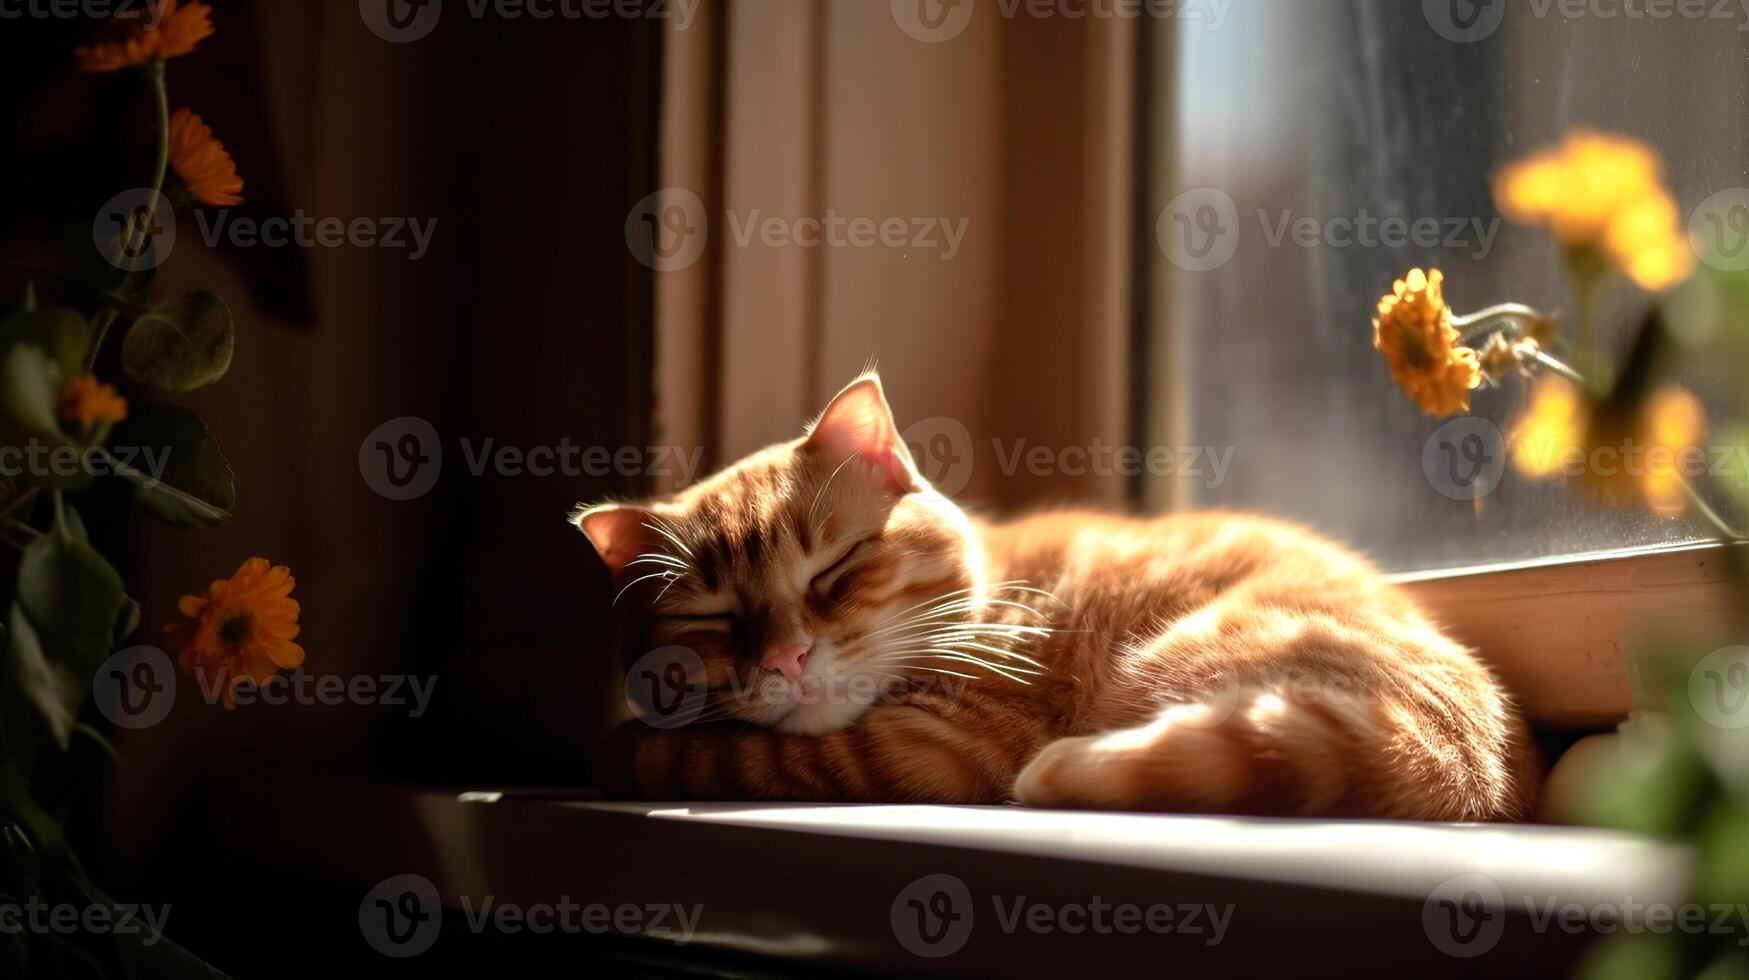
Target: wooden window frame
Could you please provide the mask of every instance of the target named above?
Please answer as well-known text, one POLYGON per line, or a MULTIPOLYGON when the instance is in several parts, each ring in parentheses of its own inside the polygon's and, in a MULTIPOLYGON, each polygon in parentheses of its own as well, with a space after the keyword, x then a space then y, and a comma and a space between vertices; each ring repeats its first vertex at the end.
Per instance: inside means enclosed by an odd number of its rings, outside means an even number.
POLYGON ((1635 654, 1648 654, 1656 644, 1680 641, 1686 649, 1707 649, 1732 643, 1735 604, 1730 585, 1731 550, 1720 544, 1701 544, 1588 555, 1538 562, 1401 575, 1395 580, 1438 622, 1492 666, 1538 728, 1576 729, 1613 726, 1636 707, 1645 707, 1649 694, 1639 673, 1635 654))

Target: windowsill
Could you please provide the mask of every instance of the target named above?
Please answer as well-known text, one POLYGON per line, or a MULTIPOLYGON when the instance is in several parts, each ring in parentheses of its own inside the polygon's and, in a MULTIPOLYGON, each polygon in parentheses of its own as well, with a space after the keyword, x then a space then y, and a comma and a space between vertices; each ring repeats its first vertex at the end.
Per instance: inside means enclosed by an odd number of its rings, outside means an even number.
POLYGON ((496 904, 681 905, 701 908, 696 933, 684 947, 659 936, 634 936, 637 955, 673 963, 736 962, 772 969, 1011 975, 1084 972, 1090 956, 1106 972, 1122 967, 1156 973, 1168 961, 1174 973, 1236 975, 1317 962, 1319 973, 1361 972, 1386 960, 1415 975, 1555 975, 1568 973, 1594 935, 1548 924, 1543 912, 1556 907, 1595 908, 1682 901, 1689 859, 1683 849, 1611 832, 1547 827, 1277 820, 1025 810, 1017 807, 611 804, 533 793, 446 793, 351 787, 302 804, 261 808, 287 828, 224 819, 214 828, 240 858, 300 879, 326 881, 361 895, 391 874, 429 877, 452 917, 439 944, 468 941, 465 911, 492 895, 496 904), (1118 935, 1005 928, 998 908, 1023 897, 1029 907, 1193 905, 1231 910, 1220 943, 1208 933, 1118 935), (895 904, 908 885, 929 875, 951 875, 972 895, 973 931, 963 949, 939 959, 919 958, 896 937, 895 904), (1477 875, 1501 896, 1492 912, 1504 928, 1482 957, 1453 959, 1430 942, 1428 911, 1461 875, 1477 875))
POLYGON ((1545 728, 1609 727, 1620 721, 1636 703, 1629 657, 1636 643, 1650 636, 1681 640, 1685 646, 1703 651, 1734 642, 1730 625, 1731 604, 1723 545, 1704 544, 1623 552, 1490 568, 1451 570, 1396 577, 1398 582, 1435 618, 1494 667, 1536 725, 1545 728))

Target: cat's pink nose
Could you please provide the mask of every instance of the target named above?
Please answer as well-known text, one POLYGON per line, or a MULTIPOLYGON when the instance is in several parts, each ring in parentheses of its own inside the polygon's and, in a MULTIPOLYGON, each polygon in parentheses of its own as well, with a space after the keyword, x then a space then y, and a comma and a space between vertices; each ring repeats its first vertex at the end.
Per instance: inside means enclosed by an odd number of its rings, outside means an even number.
POLYGON ((811 643, 798 643, 778 644, 769 648, 762 655, 760 665, 764 669, 780 673, 787 681, 794 682, 800 677, 811 649, 811 643))

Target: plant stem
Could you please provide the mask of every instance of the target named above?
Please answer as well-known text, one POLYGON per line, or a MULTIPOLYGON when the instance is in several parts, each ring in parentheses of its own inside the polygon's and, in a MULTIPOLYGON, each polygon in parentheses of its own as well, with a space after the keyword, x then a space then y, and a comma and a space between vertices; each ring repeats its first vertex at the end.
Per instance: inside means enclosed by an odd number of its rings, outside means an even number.
POLYGON ((1596 320, 1597 294, 1608 273, 1608 264, 1595 246, 1583 245, 1570 248, 1566 254, 1576 296, 1575 311, 1578 327, 1577 350, 1582 362, 1589 363, 1597 360, 1600 354, 1596 320))
POLYGON ((1538 350, 1533 359, 1540 365, 1582 387, 1588 384, 1587 379, 1578 371, 1565 363, 1543 351, 1538 350))
POLYGON ((37 849, 52 847, 64 842, 64 833, 58 822, 37 803, 16 761, 10 760, 0 767, 0 813, 9 812, 28 833, 37 849))
POLYGON ((0 518, 8 518, 14 513, 34 500, 38 493, 39 489, 33 488, 23 492, 0 509, 0 518))
POLYGON ((73 727, 73 731, 84 735, 98 746, 109 759, 112 765, 119 768, 123 765, 123 760, 115 746, 101 733, 91 726, 81 722, 76 722, 73 727))
MULTIPOLYGON (((27 543, 32 543, 43 538, 43 533, 22 522, 8 518, 0 523, 0 529, 9 534, 21 534, 25 536, 27 543)), ((9 537, 7 543, 16 545, 18 542, 9 537)))
POLYGON ((1677 474, 1690 501, 1695 507, 1698 513, 1710 524, 1727 543, 1738 543, 1749 541, 1749 537, 1728 523, 1703 497, 1696 486, 1685 475, 1677 474))
POLYGON ((114 322, 120 317, 114 309, 105 309, 94 318, 92 334, 83 359, 84 373, 89 374, 94 372, 96 361, 102 346, 114 322))
POLYGON ((1489 320, 1544 320, 1548 319, 1543 313, 1523 304, 1513 303, 1503 303, 1470 314, 1452 317, 1452 325, 1462 331, 1466 331, 1489 320))
POLYGON ((68 287, 82 291, 111 304, 120 310, 135 315, 139 315, 149 311, 149 306, 71 274, 33 265, 0 259, 0 269, 8 269, 34 277, 56 281, 68 287))
MULTIPOLYGON (((147 73, 153 90, 157 119, 157 155, 154 175, 147 201, 147 215, 155 215, 162 193, 163 185, 167 174, 169 145, 169 116, 165 64, 161 58, 148 64, 147 73)), ((138 227, 129 228, 123 255, 133 255, 142 229, 138 227)))

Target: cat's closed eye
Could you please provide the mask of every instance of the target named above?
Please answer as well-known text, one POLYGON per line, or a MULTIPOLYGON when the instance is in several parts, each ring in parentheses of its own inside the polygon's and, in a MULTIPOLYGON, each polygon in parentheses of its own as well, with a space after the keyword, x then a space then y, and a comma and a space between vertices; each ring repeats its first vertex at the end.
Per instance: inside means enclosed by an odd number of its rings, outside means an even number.
POLYGON ((864 540, 854 544, 830 565, 811 580, 809 589, 816 594, 823 596, 829 594, 834 583, 851 567, 853 560, 859 553, 864 551, 868 541, 864 540))

